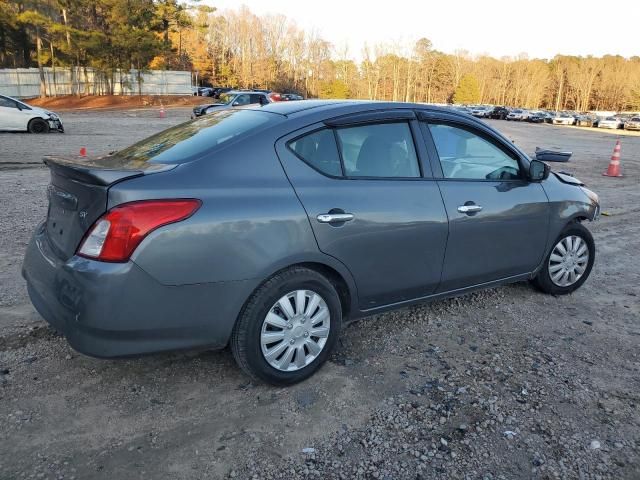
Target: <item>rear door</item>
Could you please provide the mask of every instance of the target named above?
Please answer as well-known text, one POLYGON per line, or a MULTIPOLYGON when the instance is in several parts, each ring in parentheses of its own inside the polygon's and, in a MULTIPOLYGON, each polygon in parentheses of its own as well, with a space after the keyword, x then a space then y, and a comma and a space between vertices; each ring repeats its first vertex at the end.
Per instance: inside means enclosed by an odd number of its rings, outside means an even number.
POLYGON ((527 181, 519 154, 491 132, 469 123, 446 119, 433 118, 421 124, 428 143, 428 148, 439 161, 434 163, 438 170, 436 174, 449 219, 449 235, 439 292, 449 291, 532 272, 542 259, 547 238, 549 210, 548 200, 541 184, 527 181))
POLYGON ((354 125, 348 117, 336 123, 314 125, 280 140, 277 144, 277 152, 292 184, 306 211, 321 251, 338 259, 350 270, 356 281, 360 306, 363 310, 425 296, 434 292, 439 282, 447 235, 447 218, 436 182, 432 179, 428 164, 418 162, 420 157, 426 161, 426 153, 413 112, 405 110, 393 118, 391 111, 378 116, 360 116, 354 125))

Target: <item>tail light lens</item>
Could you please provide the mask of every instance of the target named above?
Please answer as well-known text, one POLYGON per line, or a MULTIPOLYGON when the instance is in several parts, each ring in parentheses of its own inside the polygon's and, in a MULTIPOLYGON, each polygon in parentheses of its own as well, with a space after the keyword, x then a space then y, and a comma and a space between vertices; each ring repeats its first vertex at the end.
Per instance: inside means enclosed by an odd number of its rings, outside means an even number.
POLYGON ((113 208, 96 221, 83 240, 78 249, 77 254, 81 256, 107 262, 126 262, 137 247, 147 235, 156 229, 166 225, 182 221, 194 214, 201 204, 200 200, 194 199, 151 200, 126 203, 113 208))

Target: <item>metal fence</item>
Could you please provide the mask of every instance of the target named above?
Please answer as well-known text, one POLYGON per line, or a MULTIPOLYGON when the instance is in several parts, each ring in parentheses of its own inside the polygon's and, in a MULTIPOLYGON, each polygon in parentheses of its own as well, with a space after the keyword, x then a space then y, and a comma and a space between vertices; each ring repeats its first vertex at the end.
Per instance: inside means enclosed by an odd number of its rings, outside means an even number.
MULTIPOLYGON (((79 94, 84 95, 94 95, 109 94, 113 91, 114 95, 135 95, 139 93, 150 95, 188 95, 192 93, 191 86, 191 73, 186 71, 166 71, 154 70, 141 73, 140 90, 138 84, 138 75, 136 70, 113 72, 113 78, 108 74, 89 68, 76 67, 68 68, 57 68, 45 67, 44 71, 46 96, 79 94)), ((40 96, 41 84, 40 74, 38 68, 22 68, 20 69, 0 69, 0 94, 20 98, 31 98, 40 96)))

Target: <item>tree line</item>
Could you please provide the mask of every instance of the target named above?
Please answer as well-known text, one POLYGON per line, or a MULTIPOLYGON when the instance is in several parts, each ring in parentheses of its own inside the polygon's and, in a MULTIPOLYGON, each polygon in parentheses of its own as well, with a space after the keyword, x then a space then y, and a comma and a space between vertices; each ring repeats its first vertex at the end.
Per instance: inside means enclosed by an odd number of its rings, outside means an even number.
POLYGON ((531 59, 524 55, 506 58, 472 55, 467 51, 439 52, 426 37, 410 44, 393 42, 364 46, 357 62, 346 47, 333 45, 314 31, 305 31, 284 15, 256 15, 245 7, 222 12, 195 2, 185 3, 171 0, 0 0, 0 67, 92 67, 113 90, 114 72, 119 69, 143 71, 147 69, 191 70, 199 83, 246 88, 265 88, 323 98, 349 98, 436 103, 479 103, 559 110, 640 110, 640 57, 625 58, 620 56, 587 57, 558 55, 552 59, 531 59))

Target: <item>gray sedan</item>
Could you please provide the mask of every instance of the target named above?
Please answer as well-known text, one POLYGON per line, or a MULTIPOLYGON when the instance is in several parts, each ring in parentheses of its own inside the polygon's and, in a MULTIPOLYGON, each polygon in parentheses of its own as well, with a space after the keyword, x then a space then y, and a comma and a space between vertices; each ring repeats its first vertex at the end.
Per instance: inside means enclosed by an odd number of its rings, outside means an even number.
POLYGON ((584 223, 599 216, 598 197, 573 176, 551 172, 547 164, 533 160, 487 124, 451 110, 414 104, 364 102, 304 101, 221 111, 167 130, 112 155, 93 159, 46 158, 51 174, 48 216, 35 231, 22 266, 31 300, 43 317, 64 335, 76 350, 98 357, 118 357, 185 348, 222 348, 229 344, 239 365, 250 375, 274 384, 292 384, 310 376, 326 361, 346 321, 421 302, 528 279, 542 291, 556 295, 572 292, 585 282, 594 264, 594 242, 584 223))

